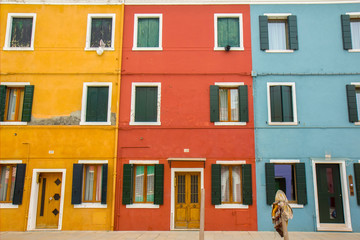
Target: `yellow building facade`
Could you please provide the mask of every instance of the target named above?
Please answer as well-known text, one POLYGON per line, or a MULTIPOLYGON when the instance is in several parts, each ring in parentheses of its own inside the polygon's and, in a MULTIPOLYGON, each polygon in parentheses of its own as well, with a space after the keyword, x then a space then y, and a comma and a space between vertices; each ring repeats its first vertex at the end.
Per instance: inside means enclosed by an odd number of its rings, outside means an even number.
POLYGON ((73 230, 113 230, 115 177, 117 146, 117 122, 120 86, 121 52, 122 47, 124 6, 122 2, 102 1, 75 4, 49 1, 35 2, 29 0, 21 3, 0 1, 0 194, 0 231, 20 231, 44 229, 73 230))

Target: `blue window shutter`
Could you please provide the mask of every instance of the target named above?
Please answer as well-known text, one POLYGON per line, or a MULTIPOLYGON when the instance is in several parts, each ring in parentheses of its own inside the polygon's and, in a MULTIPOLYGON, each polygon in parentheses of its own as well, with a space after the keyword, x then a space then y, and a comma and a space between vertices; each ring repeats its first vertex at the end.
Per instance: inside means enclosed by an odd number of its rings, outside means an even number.
POLYGON ((247 122, 249 121, 248 110, 248 89, 247 85, 242 85, 244 86, 239 86, 238 90, 239 94, 239 121, 242 122, 247 122))
POLYGON ((107 186, 108 170, 108 164, 103 164, 102 171, 102 181, 101 185, 102 183, 101 194, 101 204, 106 204, 107 202, 107 186))
POLYGON ((22 200, 23 196, 24 185, 26 170, 26 164, 17 164, 16 172, 16 176, 14 190, 13 200, 13 204, 20 205, 22 204, 22 200))
POLYGON ((6 99, 6 86, 4 85, 0 85, 0 121, 3 121, 5 116, 6 99))
POLYGON ((282 107, 281 90, 281 86, 270 86, 270 99, 271 117, 271 121, 274 122, 282 122, 283 120, 282 115, 282 107))
POLYGON ((213 122, 218 122, 219 120, 219 86, 213 85, 211 85, 210 88, 210 121, 213 122))
POLYGON ((82 190, 83 172, 83 164, 73 164, 73 172, 72 191, 72 195, 71 204, 81 204, 82 196, 82 190))
POLYGON ((293 15, 289 15, 287 19, 288 19, 288 25, 289 43, 289 48, 293 50, 297 50, 299 49, 298 44, 298 38, 297 21, 297 17, 293 15))
POLYGON ((211 200, 213 205, 220 205, 221 203, 221 165, 217 164, 212 164, 212 168, 211 170, 212 174, 211 185, 212 187, 211 192, 211 200))
POLYGON ((297 198, 297 203, 300 204, 307 204, 307 193, 306 184, 305 163, 297 163, 295 166, 296 176, 296 180, 297 198))
POLYGON ((275 200, 275 175, 274 164, 272 163, 265 163, 265 167, 266 185, 266 200, 268 205, 271 205, 275 200))
POLYGON ((358 119, 357 105, 356 96, 356 89, 355 85, 346 85, 347 100, 348 108, 349 121, 352 122, 356 122, 360 120, 360 119, 358 119))
POLYGON ((293 114, 293 108, 292 87, 290 86, 281 86, 281 99, 282 121, 285 122, 293 122, 294 117, 293 114))
POLYGON ((126 205, 127 204, 132 204, 133 200, 133 190, 132 192, 133 184, 133 165, 131 164, 124 164, 123 167, 123 189, 122 204, 126 205))
POLYGON ((346 50, 352 49, 352 42, 351 33, 350 20, 350 16, 348 15, 341 15, 341 19, 342 33, 343 45, 343 49, 346 50))
POLYGON ((164 164, 156 164, 155 167, 155 173, 154 192, 154 204, 162 205, 163 204, 163 200, 164 182, 164 164))
POLYGON ((24 96, 23 106, 22 117, 22 121, 29 122, 31 121, 31 117, 33 101, 34 87, 34 85, 27 85, 26 87, 25 85, 24 96))
POLYGON ((268 50, 269 48, 268 28, 268 20, 267 16, 261 16, 263 15, 259 16, 259 28, 260 34, 259 32, 260 38, 260 49, 263 50, 268 50))
POLYGON ((357 204, 360 205, 360 163, 354 163, 355 182, 356 190, 357 204))
POLYGON ((243 200, 243 204, 248 205, 252 205, 252 179, 251 164, 245 164, 243 165, 242 166, 242 190, 243 200))

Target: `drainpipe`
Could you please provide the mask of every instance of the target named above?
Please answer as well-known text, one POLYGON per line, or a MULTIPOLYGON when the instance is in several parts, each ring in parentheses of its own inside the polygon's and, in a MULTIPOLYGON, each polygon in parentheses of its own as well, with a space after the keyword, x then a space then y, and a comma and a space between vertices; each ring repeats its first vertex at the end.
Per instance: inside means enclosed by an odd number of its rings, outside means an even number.
MULTIPOLYGON (((24 142, 26 143, 22 143, 22 144, 26 144, 28 146, 27 150, 26 165, 25 175, 25 179, 27 178, 29 179, 28 173, 29 171, 29 163, 30 147, 30 143, 24 142)), ((29 208, 26 208, 25 206, 25 214, 24 231, 28 230, 27 229, 28 219, 28 216, 29 208)), ((29 193, 30 195, 30 193, 31 183, 27 189, 29 193)), ((24 198, 24 193, 23 196, 24 198)), ((30 202, 30 197, 29 200, 30 202)), ((31 195, 30 196, 31 198, 31 195)))

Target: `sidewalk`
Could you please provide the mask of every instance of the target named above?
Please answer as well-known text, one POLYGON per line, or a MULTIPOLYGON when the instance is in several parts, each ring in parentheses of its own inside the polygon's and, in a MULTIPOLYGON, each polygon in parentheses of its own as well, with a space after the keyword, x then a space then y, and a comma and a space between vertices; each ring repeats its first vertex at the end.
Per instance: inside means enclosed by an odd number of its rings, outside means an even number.
MULTIPOLYGON (((43 231, 41 232, 0 232, 0 239, 3 240, 199 240, 199 231, 108 231, 110 232, 102 231, 43 231)), ((279 240, 284 239, 274 232, 259 232, 251 231, 253 232, 241 231, 205 231, 205 240, 279 240)), ((289 232, 289 240, 338 240, 342 239, 351 240, 360 240, 360 233, 318 232, 289 232)))

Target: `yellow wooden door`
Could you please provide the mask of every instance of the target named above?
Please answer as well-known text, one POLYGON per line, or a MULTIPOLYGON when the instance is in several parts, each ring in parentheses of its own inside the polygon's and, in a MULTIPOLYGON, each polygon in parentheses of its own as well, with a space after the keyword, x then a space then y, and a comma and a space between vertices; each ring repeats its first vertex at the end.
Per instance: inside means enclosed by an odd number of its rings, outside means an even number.
POLYGON ((61 189, 62 177, 61 173, 40 173, 38 180, 39 182, 39 188, 38 201, 36 221, 36 228, 41 229, 57 229, 58 227, 60 208, 61 189))
POLYGON ((176 173, 176 177, 175 184, 176 182, 175 191, 175 228, 180 229, 198 229, 200 225, 200 173, 196 172, 189 173, 176 173))

